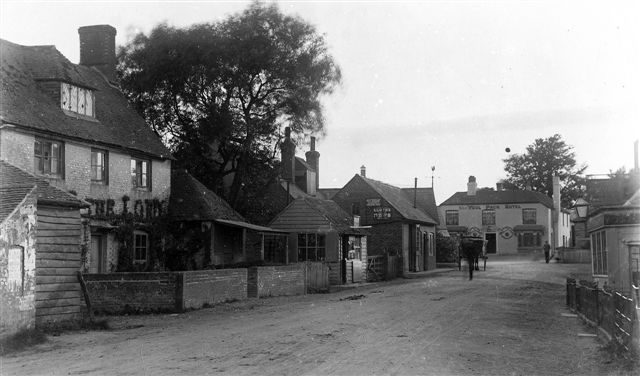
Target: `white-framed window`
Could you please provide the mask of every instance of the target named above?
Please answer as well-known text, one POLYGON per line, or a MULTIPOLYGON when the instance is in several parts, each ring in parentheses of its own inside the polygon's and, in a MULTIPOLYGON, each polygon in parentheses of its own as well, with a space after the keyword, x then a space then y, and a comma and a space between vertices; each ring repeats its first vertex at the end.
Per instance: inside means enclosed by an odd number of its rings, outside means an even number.
POLYGON ((537 222, 537 210, 534 208, 524 208, 526 209, 522 209, 522 223, 525 224, 536 224, 537 222))
POLYGON ((134 231, 134 239, 133 262, 136 263, 145 263, 147 262, 149 242, 148 241, 148 234, 144 232, 140 231, 134 231))
POLYGON ((83 115, 93 117, 95 117, 95 98, 93 90, 88 89, 65 83, 61 83, 61 94, 60 96, 62 109, 83 115))
POLYGON ((92 182, 97 183, 104 184, 108 184, 108 153, 106 150, 96 149, 92 148, 91 153, 91 178, 92 182))
POLYGON ((326 257, 325 249, 326 247, 325 234, 306 233, 298 234, 298 261, 324 261, 326 257))
POLYGON ((446 224, 447 225, 459 225, 459 215, 457 210, 446 210, 445 214, 446 224))
POLYGON ((36 138, 34 144, 34 170, 36 174, 41 175, 58 178, 63 178, 64 154, 64 144, 61 142, 36 138))
POLYGON ((131 182, 133 187, 137 188, 150 190, 151 166, 150 161, 142 159, 132 158, 131 161, 131 182))
POLYGON ((604 276, 608 276, 607 261, 607 254, 606 233, 603 229, 602 231, 598 231, 591 234, 591 243, 592 261, 592 265, 593 275, 604 276))
POLYGON ((482 225, 495 225, 496 223, 496 214, 495 210, 492 209, 482 210, 482 225))

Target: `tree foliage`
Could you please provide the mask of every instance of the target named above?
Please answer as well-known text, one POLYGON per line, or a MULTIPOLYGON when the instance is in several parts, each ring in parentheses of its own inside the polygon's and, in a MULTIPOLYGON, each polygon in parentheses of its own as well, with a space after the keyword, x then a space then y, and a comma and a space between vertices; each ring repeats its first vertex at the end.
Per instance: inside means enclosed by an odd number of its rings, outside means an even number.
POLYGON ((588 167, 584 164, 577 166, 572 146, 566 144, 559 133, 547 138, 539 138, 527 147, 525 154, 515 154, 503 160, 505 164, 505 170, 508 174, 506 181, 509 186, 524 190, 529 185, 532 190, 540 192, 552 197, 553 191, 553 176, 558 174, 561 184, 561 197, 563 207, 569 207, 577 198, 581 197, 584 183, 583 173, 588 167))
MULTIPOLYGON (((169 146, 180 164, 205 184, 223 195, 235 207, 247 189, 264 186, 265 182, 252 179, 250 171, 274 169, 276 148, 284 126, 290 126, 293 132, 323 134, 322 96, 331 93, 341 80, 340 70, 329 53, 324 37, 311 25, 299 18, 281 13, 276 5, 266 5, 255 2, 242 12, 215 23, 198 24, 187 28, 177 28, 164 24, 157 25, 148 35, 141 33, 119 51, 118 71, 122 88, 130 101, 169 146)), ((272 179, 273 174, 262 175, 272 179)))

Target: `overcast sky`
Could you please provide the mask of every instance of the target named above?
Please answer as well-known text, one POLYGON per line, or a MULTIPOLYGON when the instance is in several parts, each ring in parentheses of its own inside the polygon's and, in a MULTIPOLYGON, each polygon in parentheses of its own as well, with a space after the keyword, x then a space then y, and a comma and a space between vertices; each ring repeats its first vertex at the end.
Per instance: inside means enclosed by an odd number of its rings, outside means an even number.
MULTIPOLYGON (((587 174, 603 174, 623 166, 633 168, 633 141, 640 137, 640 28, 638 8, 633 2, 602 3, 545 1, 278 1, 283 12, 296 14, 316 26, 327 39, 331 53, 342 69, 344 84, 325 101, 327 136, 319 141, 321 187, 341 187, 365 165, 369 177, 402 187, 411 187, 416 176, 420 186, 431 186, 431 166, 435 166, 435 191, 438 204, 456 192, 465 190, 468 175, 476 176, 479 186, 494 186, 497 180, 505 177, 502 159, 507 157, 506 148, 521 154, 532 141, 558 133, 574 148, 578 162, 588 164, 587 174)), ((178 27, 217 20, 246 8, 246 1, 24 1, 0 0, 0 38, 24 45, 54 45, 74 64, 79 60, 78 28, 85 25, 110 24, 118 30, 116 43, 121 46, 138 30, 147 33, 162 20, 178 27)), ((298 145, 298 155, 303 156, 309 145, 298 145)))

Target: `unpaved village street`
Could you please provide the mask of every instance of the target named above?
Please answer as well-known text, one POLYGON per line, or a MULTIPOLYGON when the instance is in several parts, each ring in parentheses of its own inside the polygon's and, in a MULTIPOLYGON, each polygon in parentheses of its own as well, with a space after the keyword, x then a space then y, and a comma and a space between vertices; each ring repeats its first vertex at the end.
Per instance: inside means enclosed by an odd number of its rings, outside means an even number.
POLYGON ((527 256, 490 258, 485 271, 476 272, 471 282, 458 270, 366 285, 333 293, 241 301, 177 315, 153 315, 110 317, 112 330, 66 333, 28 351, 4 357, 0 364, 1 375, 79 374, 144 375, 204 374, 343 375, 589 375, 620 374, 615 363, 607 360, 598 338, 577 335, 596 332, 573 317, 566 317, 564 279, 569 273, 589 271, 590 265, 546 264, 539 257, 527 256))

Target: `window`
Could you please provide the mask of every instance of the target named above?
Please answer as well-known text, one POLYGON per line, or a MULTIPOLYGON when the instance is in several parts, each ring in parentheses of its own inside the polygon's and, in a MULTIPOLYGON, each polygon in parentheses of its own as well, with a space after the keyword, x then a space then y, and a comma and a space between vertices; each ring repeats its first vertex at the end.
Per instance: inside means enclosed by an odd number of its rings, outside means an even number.
POLYGON ((64 151, 62 142, 55 141, 36 139, 34 145, 34 171, 38 174, 61 178, 63 175, 63 161, 64 151))
POLYGON ((518 247, 540 247, 542 244, 542 232, 519 232, 518 235, 518 247))
POLYGON ((536 224, 537 220, 537 213, 535 208, 533 209, 523 209, 522 214, 522 223, 525 224, 536 224))
POLYGON ((483 210, 482 213, 482 225, 496 225, 495 210, 491 209, 489 210, 483 210))
POLYGON ((456 210, 446 210, 445 214, 446 220, 446 225, 458 225, 459 223, 459 218, 458 211, 456 210))
POLYGON ((148 236, 146 233, 138 231, 134 231, 134 248, 133 263, 144 263, 147 261, 148 247, 148 236))
POLYGON ((65 83, 61 83, 61 107, 62 109, 83 115, 94 117, 94 94, 92 90, 87 89, 65 83))
POLYGON ((325 261, 325 235, 319 234, 298 234, 298 261, 325 261))
POLYGON ((591 241, 592 261, 593 275, 608 275, 607 266, 606 232, 604 231, 599 231, 591 234, 591 241))
POLYGON ((133 187, 137 188, 150 189, 150 162, 146 160, 136 159, 131 159, 131 179, 133 187))
POLYGON ((92 182, 104 184, 108 184, 108 152, 105 150, 96 149, 92 149, 91 154, 91 178, 92 182))

